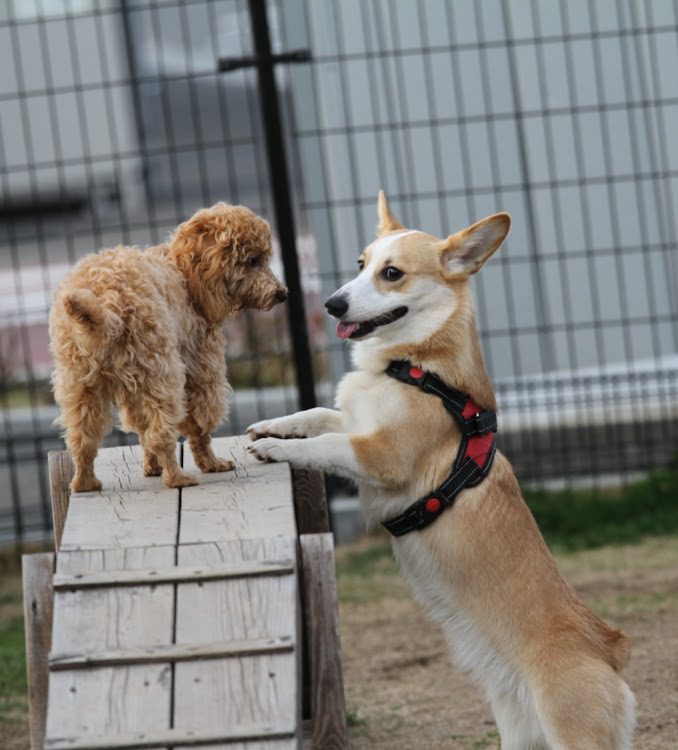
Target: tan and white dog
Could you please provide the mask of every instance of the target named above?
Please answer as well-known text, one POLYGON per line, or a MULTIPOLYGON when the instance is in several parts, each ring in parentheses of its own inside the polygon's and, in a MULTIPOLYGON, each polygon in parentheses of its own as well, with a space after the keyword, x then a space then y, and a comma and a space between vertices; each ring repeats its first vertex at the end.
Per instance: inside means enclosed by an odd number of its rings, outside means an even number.
MULTIPOLYGON (((417 599, 441 627, 457 663, 483 689, 496 717, 503 750, 618 750, 631 747, 635 704, 633 694, 618 674, 630 655, 630 640, 620 631, 609 628, 579 599, 560 574, 523 499, 510 463, 498 451, 484 481, 461 491, 453 505, 424 528, 393 538, 394 554, 417 599)), ((327 300, 328 311, 339 318, 337 335, 354 340, 355 371, 344 376, 337 393, 337 410, 318 408, 252 425, 247 430, 256 441, 249 448, 261 460, 286 461, 296 467, 319 469, 350 478, 358 484, 363 514, 370 525, 389 521, 445 481, 462 440, 461 427, 436 396, 390 377, 385 371, 391 361, 406 360, 468 396, 480 409, 496 411, 495 399, 481 354, 468 280, 501 245, 511 225, 508 214, 497 214, 443 240, 402 227, 380 192, 378 237, 359 257, 360 274, 327 300)))

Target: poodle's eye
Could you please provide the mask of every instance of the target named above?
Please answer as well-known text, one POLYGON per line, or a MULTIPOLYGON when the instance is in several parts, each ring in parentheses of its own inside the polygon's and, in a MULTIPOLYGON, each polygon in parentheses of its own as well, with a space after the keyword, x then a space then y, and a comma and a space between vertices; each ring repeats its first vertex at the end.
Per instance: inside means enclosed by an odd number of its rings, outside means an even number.
POLYGON ((250 256, 248 259, 248 263, 250 267, 256 267, 260 265, 260 256, 250 256))
POLYGON ((397 268, 392 266, 389 266, 383 270, 382 274, 383 278, 389 281, 396 281, 401 278, 404 274, 404 272, 397 268))
POLYGON ((357 262, 360 270, 363 270, 364 266, 364 260, 363 258, 359 258, 357 262))

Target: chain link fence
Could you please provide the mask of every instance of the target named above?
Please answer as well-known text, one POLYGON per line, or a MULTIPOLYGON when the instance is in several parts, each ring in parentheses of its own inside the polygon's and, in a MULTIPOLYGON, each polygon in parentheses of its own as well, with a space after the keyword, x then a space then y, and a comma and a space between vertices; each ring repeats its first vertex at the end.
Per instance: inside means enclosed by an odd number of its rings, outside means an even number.
MULTIPOLYGON (((392 0, 323 2, 282 0, 266 4, 273 53, 304 50, 303 62, 275 65, 298 256, 318 403, 331 403, 334 383, 350 365, 348 351, 335 336, 321 306, 326 297, 355 273, 355 258, 374 235, 377 190, 383 188, 402 223, 442 237, 502 209, 514 216, 510 238, 474 282, 481 341, 500 404, 499 446, 510 456, 522 481, 563 485, 617 483, 670 461, 678 445, 678 270, 676 207, 678 182, 678 10, 670 0, 617 0, 613 2, 501 0, 392 0)), ((81 255, 115 244, 154 245, 199 207, 221 200, 248 205, 275 225, 255 69, 220 71, 219 60, 255 58, 248 4, 242 0, 9 0, 0 7, 0 484, 0 542, 47 535, 51 523, 45 452, 61 446, 49 384, 47 318, 52 290, 81 255)), ((288 311, 279 308, 268 314, 248 314, 228 327, 230 370, 235 392, 229 421, 220 434, 239 433, 252 420, 297 409, 298 393, 288 311)), ((115 444, 137 438, 115 431, 108 439, 115 444)))

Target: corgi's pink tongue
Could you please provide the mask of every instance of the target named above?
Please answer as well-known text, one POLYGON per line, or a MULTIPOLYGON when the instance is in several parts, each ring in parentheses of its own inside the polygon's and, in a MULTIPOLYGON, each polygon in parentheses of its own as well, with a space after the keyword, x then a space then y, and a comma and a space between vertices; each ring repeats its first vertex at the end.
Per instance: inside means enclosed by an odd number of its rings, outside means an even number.
POLYGON ((348 339, 358 326, 358 323, 352 322, 349 323, 340 321, 337 325, 336 330, 336 334, 339 338, 344 339, 348 339))

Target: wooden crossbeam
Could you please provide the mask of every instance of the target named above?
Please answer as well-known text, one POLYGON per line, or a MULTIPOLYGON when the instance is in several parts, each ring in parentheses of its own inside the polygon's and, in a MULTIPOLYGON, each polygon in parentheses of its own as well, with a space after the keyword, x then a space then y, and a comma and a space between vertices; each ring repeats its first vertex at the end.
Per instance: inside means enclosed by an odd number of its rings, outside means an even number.
POLYGON ((234 578, 292 574, 295 570, 294 561, 290 559, 256 561, 225 565, 219 565, 200 567, 172 567, 163 569, 111 570, 79 573, 74 575, 54 574, 53 587, 55 591, 126 586, 153 585, 164 583, 176 583, 220 580, 234 578))
POLYGON ((222 730, 198 731, 182 729, 170 729, 162 731, 143 733, 133 733, 102 737, 91 737, 49 738, 45 741, 44 750, 141 750, 145 748, 172 747, 191 747, 218 744, 228 744, 293 738, 298 734, 295 725, 285 722, 252 725, 230 728, 222 730))
POLYGON ((201 644, 174 644, 122 649, 109 649, 105 651, 92 651, 79 654, 50 654, 49 667, 51 671, 130 665, 201 660, 219 658, 240 657, 290 652, 294 649, 293 637, 289 636, 235 640, 201 644))

